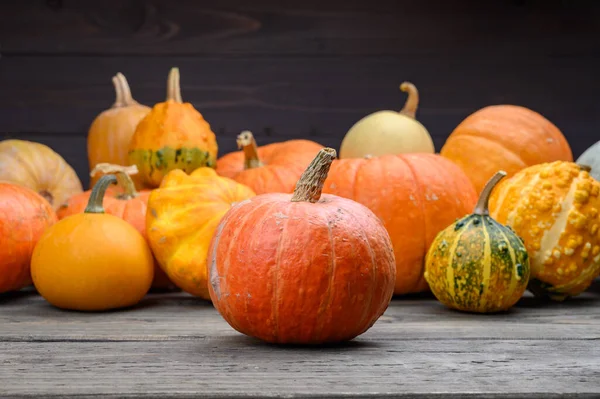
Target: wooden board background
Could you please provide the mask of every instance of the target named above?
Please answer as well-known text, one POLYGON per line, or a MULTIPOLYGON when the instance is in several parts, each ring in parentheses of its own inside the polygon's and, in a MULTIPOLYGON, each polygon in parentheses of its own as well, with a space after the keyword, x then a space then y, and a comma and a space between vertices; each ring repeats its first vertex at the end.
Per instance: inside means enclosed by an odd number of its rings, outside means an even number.
POLYGON ((404 79, 414 82, 422 92, 418 118, 430 129, 438 152, 450 132, 466 115, 488 104, 509 103, 524 105, 544 114, 564 132, 576 157, 600 138, 600 22, 600 2, 577 0, 498 0, 485 2, 453 0, 402 1, 326 0, 281 1, 273 0, 168 1, 164 0, 81 1, 69 0, 5 0, 0 3, 0 138, 15 137, 48 143, 71 163, 87 186, 86 134, 93 117, 113 103, 112 75, 121 70, 128 78, 137 101, 150 105, 164 99, 166 77, 170 66, 181 67, 183 99, 194 104, 211 124, 218 136, 221 155, 235 149, 235 135, 244 128, 253 130, 260 144, 303 136, 337 148, 347 129, 362 116, 380 109, 400 109, 405 99, 397 87, 404 79))

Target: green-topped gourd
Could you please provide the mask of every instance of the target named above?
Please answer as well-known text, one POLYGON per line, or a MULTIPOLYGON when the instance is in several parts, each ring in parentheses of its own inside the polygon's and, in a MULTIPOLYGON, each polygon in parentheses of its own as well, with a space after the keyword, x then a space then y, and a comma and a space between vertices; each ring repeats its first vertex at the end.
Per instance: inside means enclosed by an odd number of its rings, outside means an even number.
POLYGON ((498 171, 487 183, 482 191, 473 213, 458 220, 438 234, 431 245, 426 257, 424 276, 436 298, 446 306, 461 311, 481 313, 490 313, 508 310, 521 298, 528 285, 530 273, 529 257, 522 239, 509 227, 502 225, 489 216, 488 203, 490 195, 496 184, 507 174, 503 171, 498 171))

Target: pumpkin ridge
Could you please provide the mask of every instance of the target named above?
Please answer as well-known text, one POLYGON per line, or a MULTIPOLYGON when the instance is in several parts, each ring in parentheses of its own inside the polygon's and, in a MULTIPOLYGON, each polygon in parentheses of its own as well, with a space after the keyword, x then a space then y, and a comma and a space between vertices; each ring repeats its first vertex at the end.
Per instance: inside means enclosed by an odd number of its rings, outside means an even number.
POLYGON ((468 215, 463 220, 463 226, 453 239, 453 242, 451 246, 449 251, 448 264, 446 276, 446 283, 448 288, 448 292, 450 297, 453 301, 457 300, 455 291, 454 286, 455 281, 454 274, 454 269, 453 267, 456 250, 464 233, 466 232, 471 225, 473 220, 472 215, 468 215))
MULTIPOLYGON (((281 268, 280 267, 282 244, 287 231, 287 226, 290 220, 289 217, 284 219, 283 225, 279 237, 277 246, 275 252, 275 267, 273 273, 273 288, 274 294, 272 298, 272 306, 271 306, 274 325, 273 329, 275 336, 275 341, 279 340, 280 333, 279 314, 279 308, 281 293, 281 285, 279 282, 281 268)), ((269 210, 271 211, 280 204, 275 202, 269 210)), ((266 214, 271 214, 270 211, 266 214)))
POLYGON ((425 259, 426 254, 428 249, 427 244, 428 231, 427 220, 426 216, 427 212, 424 195, 423 192, 426 187, 419 179, 415 170, 406 157, 400 156, 398 157, 403 160, 406 165, 412 176, 418 189, 416 191, 419 198, 419 207, 423 216, 423 228, 424 236, 423 240, 426 244, 422 256, 419 274, 421 276, 416 280, 414 285, 411 290, 414 291, 421 283, 424 279, 425 259))
POLYGON ((560 203, 561 209, 555 217, 553 223, 544 233, 539 242, 539 248, 532 256, 535 265, 544 263, 548 258, 552 256, 552 250, 558 245, 561 238, 567 227, 569 216, 571 209, 574 204, 575 196, 575 191, 577 190, 578 176, 572 181, 568 191, 564 198, 560 203), (550 252, 549 256, 545 256, 546 252, 550 252))
POLYGON ((327 228, 328 232, 328 236, 331 248, 331 255, 330 269, 329 276, 330 274, 329 282, 325 297, 323 303, 319 308, 319 313, 317 319, 319 322, 317 331, 315 331, 315 336, 320 337, 317 339, 322 339, 323 328, 326 324, 329 325, 329 319, 325 322, 321 319, 325 313, 325 310, 330 307, 333 299, 333 291, 336 267, 335 244, 333 240, 332 229, 327 214, 325 214, 325 224, 327 228))
MULTIPOLYGON (((376 272, 377 265, 375 261, 375 255, 372 247, 370 242, 368 238, 365 234, 359 219, 353 214, 349 215, 356 221, 357 225, 361 227, 360 232, 365 241, 366 245, 368 248, 371 259, 372 271, 371 269, 372 279, 372 288, 370 292, 368 302, 369 306, 365 308, 358 324, 362 325, 367 319, 368 314, 370 313, 376 286, 375 282, 377 279, 376 272)), ((368 325, 364 327, 368 329, 368 325)))
MULTIPOLYGON (((516 152, 514 148, 507 147, 505 143, 498 141, 492 139, 491 137, 483 136, 486 132, 473 127, 464 128, 459 131, 456 137, 472 137, 478 140, 482 140, 484 141, 491 142, 499 146, 504 150, 511 153, 516 156, 519 160, 521 159, 520 155, 516 152)), ((522 160, 523 168, 527 166, 522 160)))
POLYGON ((480 216, 482 227, 482 231, 484 236, 483 261, 483 270, 482 283, 483 287, 482 292, 479 298, 481 303, 479 306, 485 307, 487 303, 487 298, 484 294, 486 290, 489 291, 489 285, 491 273, 492 265, 491 252, 491 239, 489 230, 487 225, 485 216, 480 216))
MULTIPOLYGON (((513 244, 505 233, 502 228, 498 228, 498 226, 495 226, 498 232, 506 241, 511 259, 511 263, 514 267, 513 273, 518 276, 517 265, 516 254, 514 250, 513 244)), ((510 286, 509 288, 509 292, 515 292, 516 286, 518 281, 517 278, 511 278, 510 286)), ((490 217, 488 220, 490 220, 494 223, 501 226, 497 221, 490 217)))

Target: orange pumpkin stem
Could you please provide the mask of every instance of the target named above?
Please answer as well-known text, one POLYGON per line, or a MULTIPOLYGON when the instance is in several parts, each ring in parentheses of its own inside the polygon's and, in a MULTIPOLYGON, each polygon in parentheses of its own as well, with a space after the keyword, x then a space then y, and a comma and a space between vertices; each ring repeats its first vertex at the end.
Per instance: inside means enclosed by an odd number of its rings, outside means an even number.
POLYGON ((258 155, 257 144, 254 138, 252 133, 249 131, 242 131, 237 137, 236 141, 239 149, 243 149, 244 155, 244 168, 247 169, 257 168, 263 166, 258 155))
POLYGON ((419 94, 417 89, 415 85, 410 82, 406 81, 400 85, 400 90, 408 93, 408 96, 404 106, 400 112, 402 114, 408 116, 412 118, 416 118, 416 114, 419 102, 419 94))
POLYGON ((302 201, 314 203, 320 199, 324 183, 327 177, 331 164, 337 155, 335 149, 331 148, 325 148, 320 150, 311 163, 303 173, 296 185, 291 201, 294 202, 300 202, 302 201))
POLYGON ((116 95, 116 99, 114 105, 113 103, 113 108, 135 105, 139 103, 133 99, 131 92, 130 87, 125 77, 122 73, 118 72, 112 79, 113 84, 115 88, 116 95))
POLYGON ((137 165, 123 166, 106 163, 99 163, 94 167, 90 173, 90 177, 94 177, 97 173, 110 174, 115 174, 119 185, 124 189, 124 193, 117 196, 117 198, 125 200, 131 199, 136 197, 139 195, 131 178, 130 175, 138 173, 137 165))
POLYGON ((103 201, 105 193, 109 185, 117 183, 117 178, 113 175, 109 174, 101 177, 92 189, 87 205, 83 213, 90 213, 101 214, 105 213, 103 206, 103 201))
POLYGON ((173 67, 170 71, 168 76, 167 91, 167 101, 173 101, 179 103, 183 103, 182 99, 180 85, 180 75, 178 67, 173 67))
POLYGON ((502 178, 504 178, 507 174, 506 172, 501 170, 496 173, 486 184, 481 193, 475 208, 474 214, 481 215, 489 215, 489 199, 492 192, 494 188, 502 178))

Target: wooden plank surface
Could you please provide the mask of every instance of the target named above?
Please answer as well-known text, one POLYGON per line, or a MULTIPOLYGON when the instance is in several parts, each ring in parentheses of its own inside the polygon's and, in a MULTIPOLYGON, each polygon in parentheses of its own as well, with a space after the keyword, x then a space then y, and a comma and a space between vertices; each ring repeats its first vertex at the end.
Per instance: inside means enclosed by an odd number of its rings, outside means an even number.
POLYGON ((474 315, 448 310, 428 294, 394 299, 385 314, 368 332, 347 344, 314 348, 288 347, 265 344, 232 330, 208 302, 179 293, 150 294, 136 307, 116 312, 86 313, 63 311, 53 308, 33 292, 0 296, 0 395, 17 397, 88 396, 104 395, 150 397, 399 397, 523 397, 542 398, 563 397, 592 398, 600 394, 600 279, 585 294, 564 303, 545 304, 527 294, 510 312, 494 315, 474 315))

